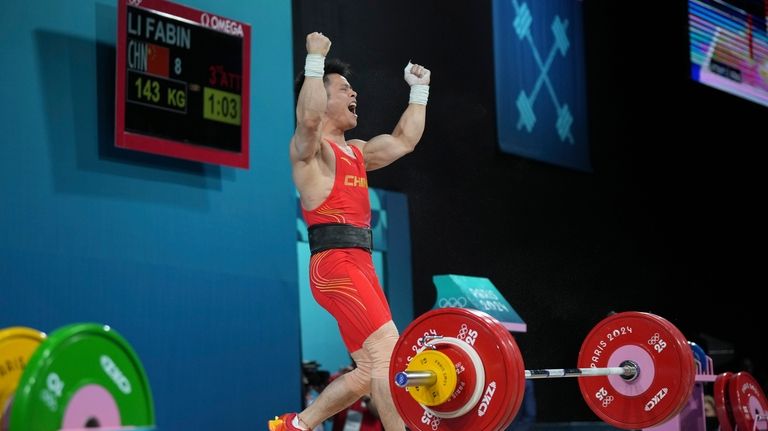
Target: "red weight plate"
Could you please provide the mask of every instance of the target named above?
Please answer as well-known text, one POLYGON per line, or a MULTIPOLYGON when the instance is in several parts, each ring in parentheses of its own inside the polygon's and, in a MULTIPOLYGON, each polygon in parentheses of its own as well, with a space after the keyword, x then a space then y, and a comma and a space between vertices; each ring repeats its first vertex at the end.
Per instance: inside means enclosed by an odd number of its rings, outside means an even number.
MULTIPOLYGON (((519 368, 524 374, 524 364, 518 347, 511 333, 497 320, 492 316, 482 313, 486 323, 494 332, 498 338, 501 348, 502 358, 496 359, 506 362, 511 369, 519 368)), ((501 426, 500 429, 505 429, 511 423, 519 409, 522 399, 518 402, 513 399, 505 402, 506 406, 505 412, 502 413, 503 418, 500 422, 501 426)), ((444 418, 444 412, 449 411, 441 409, 444 406, 438 406, 433 408, 431 409, 444 418)), ((517 394, 513 392, 509 392, 509 396, 520 397, 524 396, 524 387, 523 394, 517 394)), ((471 392, 467 397, 471 398, 471 392)))
MULTIPOLYGON (((487 314, 474 310, 454 308, 444 308, 431 311, 421 316, 405 329, 394 349, 390 367, 390 386, 396 408, 411 430, 432 431, 441 430, 452 431, 476 430, 481 431, 496 431, 506 427, 521 403, 524 390, 524 371, 521 355, 510 333, 497 330, 498 322, 487 314), (395 385, 394 376, 405 369, 415 354, 425 347, 425 336, 441 336, 445 338, 433 340, 430 345, 461 361, 468 360, 470 364, 482 364, 483 384, 478 387, 479 396, 466 399, 465 404, 460 403, 436 406, 429 409, 417 403, 406 390, 395 385), (465 412, 457 417, 445 417, 447 412, 454 412, 458 410, 465 412), (475 355, 475 360, 466 358, 475 355)), ((476 384, 466 390, 474 393, 476 384)), ((481 373, 475 370, 475 379, 481 373)))
POLYGON ((728 385, 728 393, 732 412, 735 423, 739 430, 747 430, 751 431, 756 424, 758 430, 768 430, 768 401, 758 382, 747 372, 739 372, 730 377, 728 385))
POLYGON ((515 389, 507 391, 502 406, 503 410, 499 430, 505 430, 514 418, 520 407, 524 395, 525 387, 525 382, 524 375, 525 369, 521 353, 511 333, 495 318, 485 313, 477 311, 477 314, 482 317, 489 326, 497 335, 501 349, 502 357, 495 360, 505 362, 507 370, 512 370, 512 376, 518 375, 522 376, 522 380, 518 380, 511 387, 515 389))
MULTIPOLYGON (((492 323, 494 328, 499 335, 499 339, 503 341, 507 348, 502 350, 506 355, 504 359, 515 366, 513 367, 519 368, 524 376, 525 368, 523 358, 514 338, 510 331, 506 328, 492 316, 488 315, 485 317, 492 323)), ((516 394, 519 398, 519 401, 509 403, 506 410, 506 417, 503 422, 504 426, 500 429, 506 429, 513 420, 518 412, 524 396, 525 388, 525 380, 520 383, 522 387, 522 393, 516 394)))
POLYGON ((693 355, 684 335, 665 319, 649 313, 633 312, 624 312, 607 317, 590 332, 583 343, 579 353, 578 368, 600 367, 619 367, 626 361, 634 362, 640 369, 635 379, 628 381, 619 376, 603 376, 579 378, 579 384, 583 397, 591 409, 604 421, 613 426, 623 429, 647 428, 658 425, 670 419, 682 409, 692 393, 696 370, 693 355))
POLYGON ((690 400, 694 390, 696 374, 698 370, 696 364, 696 357, 687 339, 677 327, 667 320, 657 315, 650 314, 651 316, 659 321, 671 332, 677 335, 674 339, 684 351, 690 351, 691 355, 691 367, 684 366, 680 369, 684 372, 690 371, 691 375, 681 380, 685 382, 689 381, 693 382, 688 386, 682 388, 684 389, 687 387, 688 391, 681 393, 680 403, 678 408, 672 411, 662 423, 671 419, 682 411, 690 400))
POLYGON ((729 372, 725 372, 717 376, 714 383, 713 394, 717 418, 719 423, 720 431, 734 431, 735 423, 732 412, 728 392, 729 381, 733 373, 729 372))

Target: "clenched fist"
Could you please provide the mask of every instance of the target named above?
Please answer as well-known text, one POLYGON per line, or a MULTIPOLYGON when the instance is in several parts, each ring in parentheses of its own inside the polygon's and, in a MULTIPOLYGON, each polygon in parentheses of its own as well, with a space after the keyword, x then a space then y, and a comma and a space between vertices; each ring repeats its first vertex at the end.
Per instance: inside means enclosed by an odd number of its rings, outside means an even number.
POLYGON ((404 71, 404 78, 407 83, 411 86, 416 84, 429 85, 430 81, 431 72, 426 68, 422 66, 417 64, 413 64, 409 62, 404 71))
POLYGON ((322 55, 324 58, 328 54, 331 44, 331 42, 329 38, 318 32, 314 32, 307 35, 306 40, 306 48, 308 54, 315 54, 322 55))

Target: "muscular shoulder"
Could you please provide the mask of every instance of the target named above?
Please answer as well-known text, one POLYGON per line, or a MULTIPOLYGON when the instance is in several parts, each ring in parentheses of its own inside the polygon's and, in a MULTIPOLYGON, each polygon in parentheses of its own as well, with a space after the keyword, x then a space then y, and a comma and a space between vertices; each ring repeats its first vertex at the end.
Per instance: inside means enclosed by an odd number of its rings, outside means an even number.
POLYGON ((367 142, 363 140, 359 139, 349 139, 351 140, 347 140, 347 144, 356 146, 358 149, 363 150, 363 148, 367 142))
POLYGON ((324 140, 320 140, 319 150, 312 157, 305 159, 300 158, 293 141, 295 137, 291 141, 290 157, 291 161, 294 166, 299 165, 315 165, 319 163, 326 163, 334 160, 334 155, 333 150, 328 142, 324 140))

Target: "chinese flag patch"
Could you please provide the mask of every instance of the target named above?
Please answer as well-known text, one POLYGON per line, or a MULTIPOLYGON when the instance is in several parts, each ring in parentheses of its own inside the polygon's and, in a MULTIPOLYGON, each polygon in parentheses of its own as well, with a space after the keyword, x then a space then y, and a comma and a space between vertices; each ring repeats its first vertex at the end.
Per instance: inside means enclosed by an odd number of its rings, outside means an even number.
POLYGON ((148 44, 147 55, 147 71, 148 73, 165 77, 169 77, 169 68, 170 64, 169 57, 169 48, 152 44, 148 44))

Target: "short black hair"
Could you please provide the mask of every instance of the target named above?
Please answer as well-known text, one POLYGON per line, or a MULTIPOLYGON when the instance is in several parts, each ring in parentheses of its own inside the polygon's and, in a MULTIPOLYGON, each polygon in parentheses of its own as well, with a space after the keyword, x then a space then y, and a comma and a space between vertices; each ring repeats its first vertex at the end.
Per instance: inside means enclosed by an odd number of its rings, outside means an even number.
MULTIPOLYGON (((326 59, 325 63, 323 81, 326 85, 328 81, 326 77, 330 74, 338 74, 348 79, 352 72, 349 64, 342 61, 336 58, 326 59)), ((295 97, 298 98, 299 93, 304 82, 305 75, 303 69, 296 78, 295 83, 295 97)))

